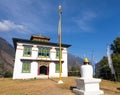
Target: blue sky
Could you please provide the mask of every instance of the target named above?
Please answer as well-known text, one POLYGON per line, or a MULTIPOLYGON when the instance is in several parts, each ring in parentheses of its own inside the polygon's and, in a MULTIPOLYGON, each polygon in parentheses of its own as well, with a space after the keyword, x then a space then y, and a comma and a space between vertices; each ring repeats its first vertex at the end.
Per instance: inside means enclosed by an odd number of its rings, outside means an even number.
POLYGON ((62 5, 63 12, 62 17, 62 43, 70 44, 72 45, 69 49, 69 53, 71 53, 77 56, 81 57, 85 56, 91 59, 93 54, 94 56, 94 60, 95 62, 100 60, 103 56, 106 56, 106 51, 107 45, 112 43, 115 38, 120 35, 120 0, 0 0, 0 36, 8 41, 12 44, 12 38, 14 37, 16 38, 29 39, 31 35, 40 35, 47 36, 51 38, 51 42, 58 42, 58 5, 62 5))

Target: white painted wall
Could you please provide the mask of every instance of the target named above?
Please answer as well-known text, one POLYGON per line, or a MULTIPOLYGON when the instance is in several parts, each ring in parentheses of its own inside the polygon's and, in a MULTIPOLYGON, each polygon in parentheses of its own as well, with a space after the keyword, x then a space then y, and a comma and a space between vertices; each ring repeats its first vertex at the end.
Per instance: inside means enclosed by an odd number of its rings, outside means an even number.
MULTIPOLYGON (((38 64, 36 60, 35 62, 35 60, 40 59, 42 58, 38 58, 38 50, 37 45, 31 45, 33 46, 32 49, 32 53, 31 57, 23 57, 23 53, 24 47, 22 43, 17 43, 16 53, 15 57, 14 70, 13 75, 13 79, 25 79, 34 78, 38 77, 38 64), (22 73, 22 63, 21 59, 33 59, 34 61, 31 62, 31 69, 30 73, 22 73)), ((68 75, 67 59, 67 50, 65 47, 62 51, 62 61, 64 61, 64 63, 62 65, 62 77, 67 77, 68 75)), ((59 77, 59 73, 56 73, 55 70, 56 67, 54 66, 56 66, 54 62, 51 62, 49 65, 49 77, 59 77)), ((56 50, 55 48, 57 47, 52 47, 50 51, 50 58, 43 58, 41 59, 48 60, 54 60, 59 61, 59 59, 56 59, 56 50)))
MULTIPOLYGON (((62 63, 62 77, 68 77, 68 72, 67 59, 67 49, 65 47, 62 51, 62 61, 64 61, 64 63, 62 63)), ((59 73, 55 73, 57 72, 55 70, 56 66, 54 62, 52 64, 51 62, 49 66, 50 68, 49 73, 49 77, 59 77, 59 73)), ((52 53, 50 54, 54 56, 53 60, 54 58, 54 60, 58 60, 60 59, 56 59, 56 53, 52 54, 52 53)), ((56 51, 55 50, 55 52, 56 52, 56 51)))
POLYGON ((63 71, 64 71, 62 75, 64 77, 68 77, 68 66, 67 62, 68 64, 67 59, 67 49, 65 47, 62 52, 62 54, 64 62, 62 66, 63 71))
POLYGON ((18 79, 22 76, 18 75, 22 72, 22 62, 20 60, 23 55, 23 51, 24 47, 23 48, 22 44, 18 43, 16 49, 15 60, 13 74, 13 79, 18 79))

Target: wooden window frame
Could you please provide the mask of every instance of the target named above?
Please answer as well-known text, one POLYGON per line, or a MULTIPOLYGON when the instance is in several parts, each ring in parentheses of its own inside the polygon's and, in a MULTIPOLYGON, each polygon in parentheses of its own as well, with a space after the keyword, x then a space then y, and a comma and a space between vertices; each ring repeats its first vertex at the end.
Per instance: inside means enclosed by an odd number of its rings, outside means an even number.
POLYGON ((31 65, 30 61, 23 61, 22 66, 22 73, 30 73, 31 69, 31 65), (25 65, 26 65, 26 66, 25 67, 25 65))
MULTIPOLYGON (((56 49, 56 58, 59 59, 60 57, 60 50, 58 49, 56 49)), ((61 60, 62 58, 62 49, 61 51, 61 60)))
POLYGON ((38 57, 46 58, 50 58, 50 48, 44 47, 39 47, 38 50, 38 57), (39 55, 39 53, 40 53, 40 54, 39 55))
POLYGON ((24 46, 23 55, 23 56, 28 57, 30 57, 32 53, 32 47, 28 46, 24 46), (25 51, 25 49, 26 49, 26 50, 25 51))

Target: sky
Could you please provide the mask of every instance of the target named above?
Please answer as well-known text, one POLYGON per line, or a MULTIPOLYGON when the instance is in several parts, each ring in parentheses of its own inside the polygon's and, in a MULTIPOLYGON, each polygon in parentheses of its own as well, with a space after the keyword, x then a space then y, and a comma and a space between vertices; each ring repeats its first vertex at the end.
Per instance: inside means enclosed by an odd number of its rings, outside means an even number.
POLYGON ((78 56, 82 58, 87 57, 90 59, 94 58, 94 62, 97 62, 102 59, 103 56, 106 56, 106 49, 108 45, 112 44, 116 37, 120 36, 120 0, 0 0, 0 37, 4 38, 6 40, 11 44, 13 45, 12 38, 30 39, 31 34, 32 35, 40 35, 50 37, 52 42, 58 43, 58 21, 59 17, 58 12, 58 6, 61 5, 62 7, 62 43, 72 45, 68 50, 68 52, 76 56, 78 56))

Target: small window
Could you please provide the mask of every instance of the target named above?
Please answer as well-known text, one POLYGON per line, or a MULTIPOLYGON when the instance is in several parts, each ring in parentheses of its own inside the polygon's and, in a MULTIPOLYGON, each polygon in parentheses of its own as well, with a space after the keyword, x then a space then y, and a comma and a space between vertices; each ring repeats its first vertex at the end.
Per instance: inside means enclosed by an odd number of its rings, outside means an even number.
MULTIPOLYGON (((60 56, 60 50, 58 49, 56 49, 56 58, 59 58, 60 56)), ((61 59, 62 57, 62 49, 61 51, 61 59)))
MULTIPOLYGON (((60 64, 58 63, 57 62, 55 68, 56 72, 55 70, 56 73, 60 73, 60 64)), ((62 69, 62 68, 61 67, 61 69, 62 69)), ((62 73, 62 70, 61 71, 62 73)))
POLYGON ((50 55, 50 50, 48 49, 46 49, 46 56, 49 57, 50 55))
POLYGON ((24 61, 22 67, 22 73, 30 73, 30 66, 31 68, 30 64, 31 65, 29 61, 24 61))
POLYGON ((24 46, 24 52, 23 56, 31 56, 31 52, 32 48, 28 46, 24 46))
POLYGON ((58 63, 56 63, 56 73, 59 73, 60 71, 60 64, 58 63))

